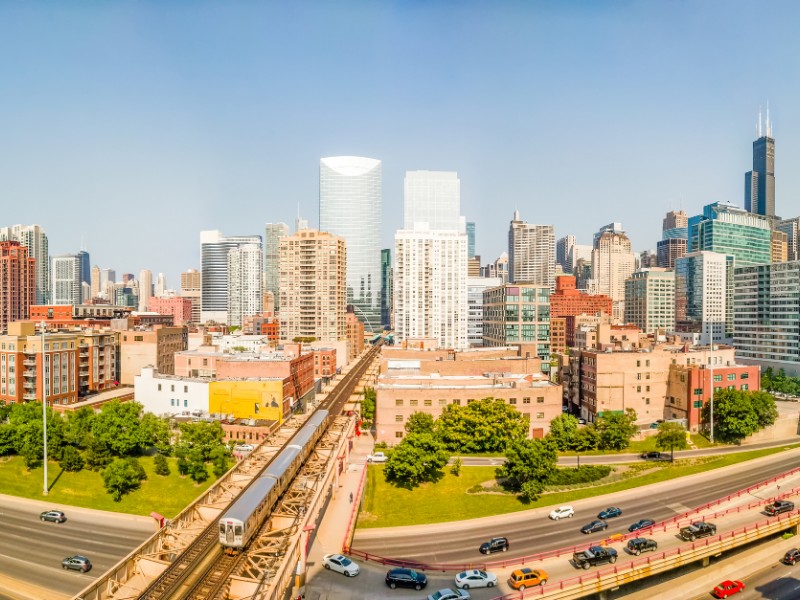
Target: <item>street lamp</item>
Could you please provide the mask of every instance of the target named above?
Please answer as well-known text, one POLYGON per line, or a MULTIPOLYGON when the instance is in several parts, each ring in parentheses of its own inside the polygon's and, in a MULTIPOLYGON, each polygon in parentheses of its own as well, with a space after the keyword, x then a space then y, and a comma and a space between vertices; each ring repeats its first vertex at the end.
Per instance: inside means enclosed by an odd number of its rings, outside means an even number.
POLYGON ((43 488, 43 495, 48 496, 48 474, 47 451, 47 419, 46 412, 47 404, 46 399, 47 395, 46 388, 46 368, 45 363, 46 359, 45 348, 45 336, 47 325, 45 321, 41 321, 39 324, 41 331, 42 377, 43 435, 43 465, 44 469, 43 488))

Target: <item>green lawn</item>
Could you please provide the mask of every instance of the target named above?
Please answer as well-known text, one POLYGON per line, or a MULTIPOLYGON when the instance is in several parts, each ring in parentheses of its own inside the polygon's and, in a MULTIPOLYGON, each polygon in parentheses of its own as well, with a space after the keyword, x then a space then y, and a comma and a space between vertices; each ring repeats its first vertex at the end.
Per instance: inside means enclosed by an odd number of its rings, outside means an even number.
POLYGON ((460 477, 452 476, 447 468, 443 477, 439 482, 425 484, 414 490, 398 488, 385 482, 382 465, 369 466, 363 506, 357 526, 362 528, 402 526, 468 519, 501 514, 562 503, 638 487, 683 476, 710 470, 781 452, 795 446, 765 449, 720 456, 681 460, 674 463, 653 463, 633 465, 634 476, 603 485, 582 488, 570 491, 544 494, 537 502, 526 505, 510 494, 468 494, 467 490, 474 485, 494 479, 495 467, 462 467, 460 477))
POLYGON ((51 487, 47 497, 42 496, 43 480, 43 467, 27 470, 21 457, 4 457, 0 463, 0 492, 11 495, 88 508, 142 515, 155 511, 169 518, 173 517, 211 485, 214 481, 213 474, 205 483, 198 485, 187 477, 179 477, 175 458, 168 458, 171 474, 165 478, 153 473, 153 457, 138 458, 149 478, 143 482, 140 489, 124 496, 120 502, 115 502, 106 491, 100 473, 86 470, 75 473, 61 471, 57 463, 49 462, 48 475, 51 487))

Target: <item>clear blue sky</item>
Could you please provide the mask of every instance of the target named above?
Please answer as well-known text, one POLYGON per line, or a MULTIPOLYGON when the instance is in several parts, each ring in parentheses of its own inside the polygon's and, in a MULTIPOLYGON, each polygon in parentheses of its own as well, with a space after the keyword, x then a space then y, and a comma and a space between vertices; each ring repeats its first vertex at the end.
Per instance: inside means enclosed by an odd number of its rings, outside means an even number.
POLYGON ((555 224, 557 238, 572 232, 584 244, 603 223, 622 221, 637 251, 655 247, 664 213, 681 206, 691 215, 707 203, 723 199, 743 205, 743 173, 749 169, 758 106, 771 104, 776 141, 776 208, 783 217, 800 215, 800 138, 800 46, 796 30, 800 9, 797 2, 411 2, 208 2, 175 0, 152 2, 0 2, 0 225, 39 223, 47 230, 52 254, 79 251, 83 239, 94 265, 137 274, 143 268, 167 273, 169 286, 178 287, 179 272, 199 265, 199 231, 218 228, 226 235, 262 234, 264 222, 293 222, 298 208, 314 227, 318 221, 318 166, 320 157, 348 154, 383 160, 384 246, 392 247, 394 231, 402 225, 402 179, 406 169, 456 170, 462 181, 462 213, 477 224, 477 249, 485 265, 506 247, 508 224, 516 207, 527 222, 555 224))

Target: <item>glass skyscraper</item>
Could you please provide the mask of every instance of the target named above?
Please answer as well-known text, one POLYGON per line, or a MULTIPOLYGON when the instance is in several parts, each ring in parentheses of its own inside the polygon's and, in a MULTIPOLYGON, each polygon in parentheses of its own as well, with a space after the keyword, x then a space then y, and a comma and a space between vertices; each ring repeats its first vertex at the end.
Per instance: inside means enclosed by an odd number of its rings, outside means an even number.
POLYGON ((280 238, 289 236, 289 228, 287 224, 283 223, 267 223, 265 227, 264 252, 264 289, 273 293, 275 310, 279 310, 279 262, 280 238))
POLYGON ((733 256, 737 267, 771 263, 771 229, 768 220, 764 217, 744 210, 730 203, 718 202, 704 206, 702 215, 693 216, 689 220, 689 229, 688 252, 710 251, 733 256))
POLYGON ((392 314, 392 306, 391 302, 392 296, 392 274, 391 249, 387 248, 381 250, 381 324, 385 326, 391 326, 392 314))
POLYGON ((745 174, 745 209, 753 213, 771 217, 775 217, 775 202, 774 147, 775 141, 772 135, 772 128, 768 109, 766 123, 766 134, 762 136, 761 115, 759 111, 758 132, 758 137, 753 143, 753 169, 745 174))
POLYGON ((473 258, 476 256, 475 251, 475 238, 476 226, 475 222, 466 222, 466 230, 468 238, 468 258, 473 258))
POLYGON ((319 230, 344 238, 346 246, 346 257, 347 304, 355 307, 354 313, 363 322, 367 331, 381 331, 381 255, 380 240, 382 197, 382 162, 376 159, 348 156, 321 158, 320 167, 319 230))

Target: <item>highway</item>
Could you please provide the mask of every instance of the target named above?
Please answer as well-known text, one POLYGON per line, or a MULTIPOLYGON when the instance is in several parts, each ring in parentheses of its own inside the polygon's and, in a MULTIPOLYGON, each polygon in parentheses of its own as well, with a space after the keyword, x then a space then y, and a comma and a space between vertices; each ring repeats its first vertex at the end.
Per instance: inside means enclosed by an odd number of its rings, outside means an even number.
MULTIPOLYGON (((795 600, 800 597, 800 564, 788 566, 776 561, 767 568, 751 576, 741 579, 746 587, 744 591, 731 597, 736 600, 755 600, 759 599, 778 600, 795 600)), ((697 600, 705 600, 712 597, 709 593, 693 597, 697 600)), ((715 580, 709 584, 709 590, 720 581, 715 580)))
MULTIPOLYGON (((594 519, 599 511, 609 505, 622 507, 623 515, 611 522, 607 534, 625 531, 630 523, 644 517, 661 521, 789 470, 800 465, 800 451, 792 450, 785 453, 713 471, 686 479, 678 479, 659 484, 649 493, 640 488, 617 493, 613 495, 575 502, 576 514, 574 518, 555 521, 548 520, 549 509, 538 509, 467 521, 402 528, 357 529, 352 545, 353 549, 382 556, 425 563, 476 563, 487 559, 478 553, 479 544, 495 536, 507 536, 510 543, 510 550, 502 555, 503 560, 588 542, 604 535, 583 535, 579 530, 582 525, 594 519)), ((487 560, 501 560, 497 555, 487 560)))

